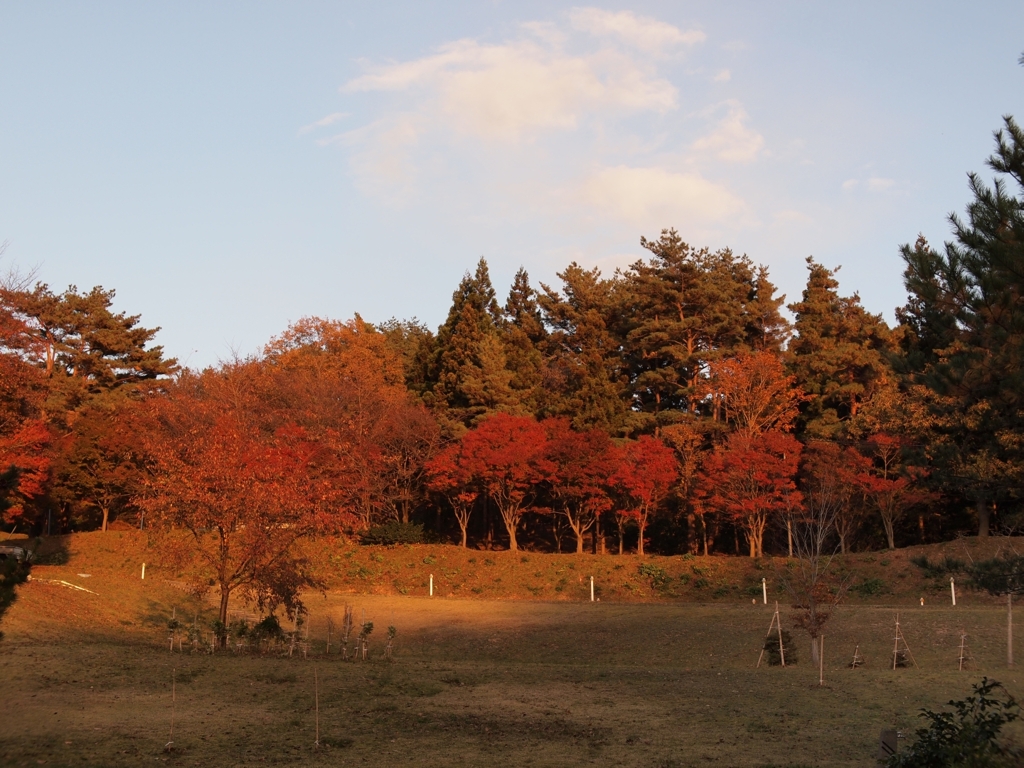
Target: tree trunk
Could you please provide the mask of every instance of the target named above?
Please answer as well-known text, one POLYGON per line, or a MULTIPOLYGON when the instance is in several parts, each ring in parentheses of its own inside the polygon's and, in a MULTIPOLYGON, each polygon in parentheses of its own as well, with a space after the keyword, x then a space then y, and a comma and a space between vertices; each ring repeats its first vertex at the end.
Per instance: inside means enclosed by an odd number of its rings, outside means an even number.
POLYGON ((819 663, 820 659, 820 649, 819 642, 820 638, 816 637, 811 637, 811 661, 816 667, 819 663))
POLYGON ((620 518, 618 524, 618 554, 623 556, 624 550, 624 527, 620 518))
POLYGON ((976 499, 975 506, 978 519, 978 538, 987 538, 989 534, 990 515, 990 511, 986 503, 983 495, 979 495, 976 499))
POLYGON ((888 549, 892 550, 895 549, 894 540, 894 526, 893 521, 885 518, 883 518, 883 525, 886 533, 888 549))
POLYGON ((102 510, 102 525, 101 530, 105 532, 108 528, 109 508, 105 506, 101 508, 102 510))
POLYGON ((509 535, 510 542, 509 545, 509 550, 513 552, 517 552, 518 548, 516 536, 516 532, 517 524, 506 521, 506 528, 509 535))
MULTIPOLYGON (((788 516, 786 521, 787 529, 788 557, 793 558, 793 546, 792 525, 792 521, 788 516)), ((843 551, 845 554, 845 545, 841 536, 840 538, 841 542, 841 547, 843 547, 843 551)))
POLYGON ((219 611, 219 619, 223 627, 224 633, 217 640, 219 646, 223 648, 227 647, 227 636, 226 631, 228 615, 228 608, 230 593, 230 588, 222 584, 221 587, 221 595, 219 611))
POLYGON ((468 538, 467 533, 468 523, 462 523, 460 520, 461 538, 461 544, 462 548, 466 549, 468 545, 468 538))
POLYGON ((585 535, 583 531, 576 531, 576 554, 584 554, 584 541, 585 535))
POLYGON ((644 556, 644 535, 646 524, 641 518, 637 521, 639 532, 637 550, 637 554, 640 556, 644 556))

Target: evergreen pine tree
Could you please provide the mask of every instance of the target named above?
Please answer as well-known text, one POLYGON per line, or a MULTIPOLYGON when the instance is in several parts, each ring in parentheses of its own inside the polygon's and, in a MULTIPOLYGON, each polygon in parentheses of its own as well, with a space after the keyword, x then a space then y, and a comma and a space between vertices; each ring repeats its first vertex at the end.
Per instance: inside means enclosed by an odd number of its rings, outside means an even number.
POLYGON ((886 355, 890 348, 891 333, 880 315, 872 315, 864 309, 857 294, 840 298, 835 273, 808 257, 808 280, 800 301, 787 306, 796 316, 794 327, 796 335, 789 345, 789 364, 797 384, 809 397, 803 406, 799 425, 809 436, 825 439, 835 438, 883 380, 889 368, 886 355))

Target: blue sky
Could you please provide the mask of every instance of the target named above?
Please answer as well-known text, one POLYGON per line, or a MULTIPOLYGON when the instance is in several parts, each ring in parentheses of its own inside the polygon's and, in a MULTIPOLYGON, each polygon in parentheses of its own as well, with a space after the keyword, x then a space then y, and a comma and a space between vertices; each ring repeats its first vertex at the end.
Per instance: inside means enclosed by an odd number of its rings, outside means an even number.
POLYGON ((693 245, 730 248, 766 265, 789 301, 799 298, 808 254, 840 271, 841 288, 888 318, 904 300, 898 246, 923 233, 936 244, 949 236, 946 215, 968 202, 967 171, 982 171, 1003 113, 1023 116, 1024 3, 1015 2, 942 3, 674 2, 581 5, 525 2, 377 3, 55 3, 0 0, 0 240, 10 242, 0 267, 33 268, 54 288, 101 285, 117 290, 117 307, 157 327, 167 352, 195 367, 254 351, 300 316, 417 317, 434 328, 443 320, 460 275, 484 255, 501 293, 520 264, 546 284, 572 260, 610 272, 643 256, 638 240, 673 226, 693 245))

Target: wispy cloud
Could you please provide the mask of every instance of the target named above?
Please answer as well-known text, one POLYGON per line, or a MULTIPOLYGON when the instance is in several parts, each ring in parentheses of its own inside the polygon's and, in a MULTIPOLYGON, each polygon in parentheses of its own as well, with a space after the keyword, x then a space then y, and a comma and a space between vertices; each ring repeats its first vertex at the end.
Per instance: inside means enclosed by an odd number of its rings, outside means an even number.
POLYGON ((583 198, 603 211, 648 231, 664 226, 666 222, 673 222, 678 226, 688 225, 706 227, 743 213, 746 204, 723 185, 712 182, 696 174, 674 172, 658 167, 637 167, 617 166, 600 170, 585 181, 579 190, 583 198))
POLYGON ((720 159, 732 163, 747 163, 754 160, 763 147, 764 139, 760 134, 748 127, 749 116, 737 100, 729 100, 704 111, 706 115, 712 115, 724 109, 726 113, 717 123, 712 132, 696 140, 693 144, 694 151, 712 153, 720 159))
POLYGON ((425 55, 404 61, 359 61, 362 72, 342 85, 340 91, 355 107, 369 103, 371 119, 361 127, 323 140, 348 148, 353 180, 361 191, 389 204, 416 201, 447 217, 457 211, 480 222, 534 217, 560 232, 592 224, 652 232, 671 225, 705 234, 753 221, 749 206, 724 178, 727 167, 756 160, 766 143, 739 101, 725 100, 700 108, 686 88, 707 88, 709 79, 728 84, 731 72, 679 64, 707 39, 704 32, 629 13, 577 7, 561 18, 523 23, 505 40, 465 38, 444 43, 425 55))
POLYGON ((638 16, 628 11, 612 12, 596 8, 572 8, 570 19, 573 27, 596 36, 617 38, 641 50, 652 52, 660 52, 668 48, 692 45, 706 41, 706 34, 699 30, 682 30, 671 24, 645 16, 638 16))
POLYGON ((438 53, 412 61, 383 65, 366 64, 367 73, 346 83, 342 92, 394 91, 418 89, 426 100, 421 107, 444 119, 449 129, 483 138, 515 141, 538 130, 566 130, 575 128, 585 115, 613 111, 664 111, 676 107, 677 88, 628 55, 613 51, 601 51, 581 57, 564 54, 557 47, 523 39, 500 45, 483 45, 472 40, 460 40, 443 46, 438 53))
POLYGON ((348 112, 334 112, 312 123, 302 127, 298 130, 298 135, 303 135, 324 127, 330 126, 350 116, 348 112))

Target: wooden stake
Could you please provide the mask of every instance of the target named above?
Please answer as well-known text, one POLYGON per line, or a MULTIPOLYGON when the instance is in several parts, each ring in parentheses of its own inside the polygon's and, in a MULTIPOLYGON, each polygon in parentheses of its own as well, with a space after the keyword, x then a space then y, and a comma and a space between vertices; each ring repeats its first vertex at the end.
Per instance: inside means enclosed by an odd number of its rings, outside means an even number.
POLYGON ((170 752, 173 748, 173 730, 175 713, 176 693, 176 667, 172 669, 172 707, 170 727, 170 739, 163 749, 167 752, 170 752))
POLYGON ((819 637, 819 686, 823 686, 823 669, 824 647, 824 637, 823 635, 819 637))
POLYGON ((1013 650, 1013 627, 1012 604, 1012 593, 1007 592, 1007 607, 1008 611, 1007 616, 1007 663, 1008 667, 1014 667, 1013 650))
POLYGON ((315 738, 314 747, 318 749, 320 745, 319 740, 319 719, 318 696, 318 677, 316 665, 314 664, 315 701, 315 738))

